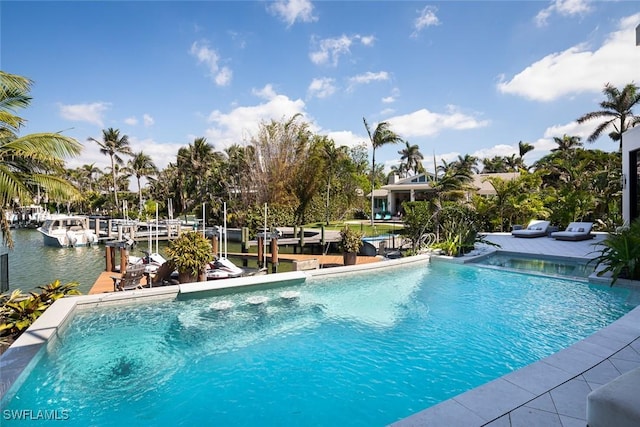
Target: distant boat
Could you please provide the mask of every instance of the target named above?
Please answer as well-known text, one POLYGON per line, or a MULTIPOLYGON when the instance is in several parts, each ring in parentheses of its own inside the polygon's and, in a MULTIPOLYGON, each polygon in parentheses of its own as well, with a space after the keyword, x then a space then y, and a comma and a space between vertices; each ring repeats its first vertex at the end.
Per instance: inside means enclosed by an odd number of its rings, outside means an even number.
POLYGON ((37 229, 43 236, 45 246, 60 247, 72 247, 87 246, 99 242, 95 232, 88 227, 88 218, 83 216, 66 215, 56 215, 46 220, 42 226, 37 229))
POLYGON ((49 212, 39 205, 30 205, 28 206, 21 206, 16 208, 12 211, 5 211, 6 219, 10 226, 10 228, 35 228, 43 224, 50 216, 49 212))

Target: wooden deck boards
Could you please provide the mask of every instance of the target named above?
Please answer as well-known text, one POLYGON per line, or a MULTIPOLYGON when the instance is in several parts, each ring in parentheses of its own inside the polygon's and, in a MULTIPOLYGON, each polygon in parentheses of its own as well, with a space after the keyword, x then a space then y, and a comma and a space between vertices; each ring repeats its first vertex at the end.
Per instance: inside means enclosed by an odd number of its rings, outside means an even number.
MULTIPOLYGON (((343 266, 343 255, 324 255, 302 254, 278 254, 279 261, 300 261, 317 259, 321 266, 343 266)), ((103 271, 97 279, 88 294, 96 294, 108 292, 113 292, 113 281, 112 276, 121 277, 120 273, 103 271)), ((357 264, 364 264, 381 261, 382 257, 361 256, 357 256, 357 264)), ((238 257, 257 258, 257 254, 249 253, 244 254, 240 253, 231 253, 227 255, 231 258, 238 257)), ((270 260, 270 254, 267 254, 268 260, 270 260)))

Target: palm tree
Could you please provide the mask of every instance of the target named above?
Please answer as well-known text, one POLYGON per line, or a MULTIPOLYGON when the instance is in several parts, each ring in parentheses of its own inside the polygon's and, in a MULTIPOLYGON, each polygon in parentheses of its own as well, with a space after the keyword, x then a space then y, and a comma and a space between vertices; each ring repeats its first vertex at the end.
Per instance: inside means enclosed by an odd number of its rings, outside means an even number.
POLYGON ((363 121, 373 149, 371 173, 371 226, 374 222, 374 205, 375 173, 375 153, 376 149, 384 145, 391 143, 395 144, 403 140, 394 132, 390 128, 390 124, 387 122, 379 122, 373 134, 365 118, 363 116, 363 121))
POLYGON ((101 154, 110 156, 112 177, 114 198, 115 205, 117 210, 120 210, 118 199, 118 191, 116 171, 117 170, 116 165, 123 165, 124 161, 120 155, 131 155, 131 150, 129 144, 128 136, 124 135, 120 136, 120 131, 116 129, 111 128, 102 131, 102 141, 99 141, 93 138, 88 138, 88 141, 96 142, 100 147, 101 154))
POLYGON ((613 126, 613 131, 609 132, 609 137, 614 141, 619 141, 619 149, 621 152, 622 146, 622 134, 627 130, 637 125, 640 121, 640 116, 634 115, 632 111, 633 107, 640 103, 640 91, 638 87, 632 83, 628 84, 620 91, 608 82, 602 91, 607 98, 600 103, 602 110, 591 112, 584 115, 576 120, 580 124, 593 119, 604 119, 605 121, 599 124, 591 135, 587 139, 588 142, 593 142, 609 127, 613 126))
POLYGON ((139 212, 142 212, 142 191, 140 183, 140 179, 143 177, 150 179, 158 173, 158 169, 150 157, 142 151, 134 153, 128 163, 127 167, 132 174, 136 176, 139 200, 139 212))
POLYGON ((83 146, 75 139, 56 133, 38 133, 18 137, 18 133, 25 120, 14 113, 18 109, 28 107, 31 101, 30 92, 32 81, 24 77, 0 71, 0 227, 3 241, 12 247, 13 243, 9 230, 4 209, 15 202, 24 203, 32 199, 37 188, 45 189, 49 197, 69 199, 80 195, 77 189, 64 178, 64 158, 79 156, 83 146))
POLYGON ((518 144, 519 150, 519 156, 523 159, 524 155, 533 150, 534 150, 535 147, 531 144, 521 141, 520 140, 518 144))
POLYGON ((401 160, 406 162, 406 170, 413 170, 414 174, 417 174, 424 170, 422 165, 422 161, 424 158, 423 154, 419 150, 419 146, 415 144, 411 146, 408 141, 405 141, 406 147, 397 153, 401 155, 401 160))
POLYGON ((341 162, 348 158, 348 154, 345 146, 336 147, 335 142, 331 139, 324 137, 319 143, 320 156, 324 162, 324 175, 326 179, 326 184, 325 217, 326 225, 329 225, 330 217, 330 193, 332 180, 334 179, 335 171, 339 164, 341 162))
POLYGON ((554 142, 559 146, 549 151, 553 152, 559 151, 562 152, 569 151, 582 146, 581 138, 577 136, 571 136, 564 134, 562 138, 554 137, 554 142))
POLYGON ((454 167, 460 171, 462 171, 469 175, 476 173, 480 173, 477 166, 478 158, 469 154, 465 154, 464 157, 459 155, 457 160, 453 162, 454 167))

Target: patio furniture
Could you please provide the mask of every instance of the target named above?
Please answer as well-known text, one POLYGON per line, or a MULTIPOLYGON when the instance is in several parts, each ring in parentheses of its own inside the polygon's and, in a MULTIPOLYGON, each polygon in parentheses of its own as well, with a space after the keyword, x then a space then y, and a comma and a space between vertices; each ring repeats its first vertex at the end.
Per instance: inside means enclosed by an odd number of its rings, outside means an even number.
POLYGON ((593 223, 589 222, 571 222, 564 231, 560 231, 551 233, 550 236, 558 240, 573 241, 578 241, 590 239, 595 237, 595 235, 591 234, 593 223))
POLYGON ((145 276, 148 286, 149 278, 147 274, 145 265, 137 265, 129 266, 121 277, 116 276, 112 276, 114 284, 114 291, 121 291, 137 289, 141 289, 143 286, 141 283, 141 281, 145 276))
POLYGON ((636 368, 620 376, 608 383, 603 385, 589 393, 587 397, 587 423, 589 427, 605 427, 609 426, 624 427, 640 426, 640 368, 636 368))
POLYGON ((550 221, 538 220, 532 220, 529 224, 526 229, 514 229, 511 234, 515 237, 530 238, 542 237, 547 235, 547 230, 550 224, 550 221))

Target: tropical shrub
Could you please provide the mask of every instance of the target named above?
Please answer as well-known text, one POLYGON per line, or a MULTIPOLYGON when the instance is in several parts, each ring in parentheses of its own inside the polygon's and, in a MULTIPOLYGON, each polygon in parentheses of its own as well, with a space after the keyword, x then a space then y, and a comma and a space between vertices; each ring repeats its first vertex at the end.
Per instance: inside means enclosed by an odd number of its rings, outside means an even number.
POLYGON ((498 246, 486 240, 483 236, 479 234, 481 222, 475 210, 469 205, 464 205, 453 203, 449 203, 444 206, 440 214, 440 240, 433 245, 432 248, 441 249, 449 256, 458 256, 468 252, 474 249, 476 243, 484 243, 498 246))
POLYGON ((412 250, 414 253, 419 250, 418 245, 421 240, 423 235, 433 230, 434 224, 434 213, 429 203, 425 201, 414 201, 412 202, 403 202, 402 207, 404 212, 403 219, 404 228, 401 230, 401 234, 410 240, 412 245, 412 250))
POLYGON ((179 274, 181 282, 195 281, 204 270, 207 264, 214 259, 214 255, 210 241, 204 237, 198 232, 187 232, 182 234, 177 238, 168 244, 167 252, 179 274))
POLYGON ((361 248, 363 244, 362 237, 363 239, 363 234, 358 231, 352 229, 347 226, 345 226, 340 233, 341 238, 340 245, 344 252, 349 253, 357 253, 361 248))
POLYGON ((597 276, 601 276, 608 272, 612 273, 612 280, 611 285, 615 284, 618 278, 623 278, 633 280, 640 280, 640 218, 632 222, 629 227, 625 227, 616 232, 610 233, 606 239, 599 244, 603 246, 599 251, 599 255, 591 261, 595 263, 596 270, 601 264, 605 268, 597 272, 597 276))
POLYGON ((29 328, 42 313, 57 300, 68 295, 81 295, 77 289, 78 283, 73 282, 62 284, 57 280, 47 285, 38 287, 42 291, 39 293, 31 292, 28 294, 24 294, 18 289, 14 290, 11 294, 0 296, 0 349, 4 349, 14 341, 28 328, 29 328))

